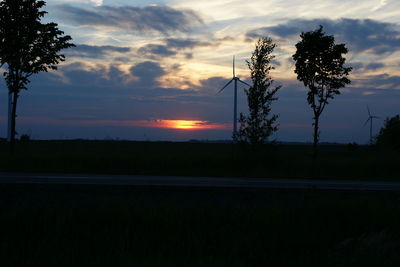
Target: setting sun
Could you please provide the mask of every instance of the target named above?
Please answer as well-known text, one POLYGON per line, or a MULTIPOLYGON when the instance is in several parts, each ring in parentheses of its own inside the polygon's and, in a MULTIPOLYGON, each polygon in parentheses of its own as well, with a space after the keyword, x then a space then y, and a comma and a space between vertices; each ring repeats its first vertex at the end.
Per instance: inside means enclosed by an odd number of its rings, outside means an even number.
POLYGON ((208 122, 210 121, 190 120, 158 120, 154 122, 158 125, 154 127, 167 128, 175 129, 188 130, 195 130, 214 129, 226 129, 226 125, 224 124, 215 124, 208 122))
POLYGON ((219 124, 208 121, 194 120, 164 120, 156 119, 158 120, 144 121, 136 121, 132 123, 134 126, 149 127, 162 128, 182 130, 206 130, 225 129, 229 129, 230 125, 228 124, 219 124))
POLYGON ((204 126, 204 122, 200 121, 194 121, 176 120, 172 120, 167 122, 171 124, 171 128, 184 129, 195 129, 199 127, 204 126))

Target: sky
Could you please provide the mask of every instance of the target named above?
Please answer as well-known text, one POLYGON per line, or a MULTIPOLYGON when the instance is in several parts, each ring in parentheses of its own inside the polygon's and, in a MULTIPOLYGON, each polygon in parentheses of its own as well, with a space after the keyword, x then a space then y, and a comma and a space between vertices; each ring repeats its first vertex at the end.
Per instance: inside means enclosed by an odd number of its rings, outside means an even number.
MULTIPOLYGON (((192 139, 203 140, 226 140, 232 137, 233 97, 233 86, 227 87, 221 94, 216 94, 232 77, 232 57, 236 56, 236 75, 244 81, 250 82, 246 61, 250 58, 258 38, 268 36, 276 43, 274 68, 271 74, 275 85, 283 86, 277 94, 279 99, 272 104, 272 113, 279 115, 279 130, 270 138, 278 141, 312 142, 312 111, 306 100, 307 88, 295 78, 293 56, 301 32, 312 31, 322 25, 326 33, 334 36, 337 43, 345 43, 348 51, 346 64, 354 68, 349 77, 352 83, 341 90, 341 94, 331 101, 321 116, 321 142, 364 143, 369 142, 369 126, 363 126, 368 117, 367 104, 373 114, 382 118, 374 120, 373 133, 377 133, 386 118, 400 113, 400 0, 286 0, 252 1, 218 0, 209 1, 177 0, 144 1, 128 0, 52 0, 47 2, 45 22, 56 22, 61 30, 72 37, 76 47, 62 51, 66 58, 57 71, 35 75, 31 80, 27 91, 22 91, 18 106, 17 129, 18 134, 28 134, 35 139, 99 139, 188 141, 192 139)), ((0 136, 6 136, 7 89, 2 79, 0 94, 0 136)), ((247 107, 244 86, 239 86, 238 112, 247 113, 247 107)))

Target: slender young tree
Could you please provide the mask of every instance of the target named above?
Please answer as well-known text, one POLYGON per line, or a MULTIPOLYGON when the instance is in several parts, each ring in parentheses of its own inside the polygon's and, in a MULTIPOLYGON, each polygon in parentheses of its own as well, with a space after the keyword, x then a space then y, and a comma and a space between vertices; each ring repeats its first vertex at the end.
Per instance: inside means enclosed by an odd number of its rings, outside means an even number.
POLYGON ((380 130, 379 134, 376 137, 376 144, 379 146, 393 149, 399 151, 400 151, 400 115, 396 115, 396 116, 389 118, 385 119, 384 125, 380 130))
POLYGON ((9 128, 9 133, 12 149, 15 141, 16 114, 18 98, 22 89, 26 89, 32 75, 40 72, 57 69, 57 64, 65 60, 65 56, 59 53, 60 50, 74 46, 71 42, 72 38, 59 29, 57 23, 42 23, 41 20, 47 12, 42 10, 45 5, 45 1, 29 0, 2 0, 0 3, 0 66, 7 70, 3 73, 8 89, 11 107, 9 107, 9 128))
POLYGON ((278 115, 274 114, 271 114, 271 105, 273 101, 277 100, 276 93, 282 86, 272 86, 274 82, 269 72, 274 69, 271 62, 275 57, 272 53, 276 46, 269 37, 259 38, 256 44, 255 50, 252 54, 251 59, 247 63, 251 73, 252 85, 249 89, 245 90, 247 97, 249 111, 249 115, 240 114, 240 127, 238 135, 238 140, 244 142, 252 144, 262 144, 267 142, 270 135, 278 129, 276 122, 278 115))
POLYGON ((319 119, 330 99, 334 99, 335 95, 341 94, 338 90, 351 82, 347 77, 353 68, 344 66, 346 60, 342 55, 347 53, 348 51, 344 44, 335 44, 334 36, 327 35, 323 32, 323 28, 321 25, 318 30, 307 32, 302 32, 300 36, 301 40, 296 45, 297 50, 293 57, 295 63, 295 72, 299 81, 303 82, 308 89, 307 100, 313 111, 313 125, 314 129, 313 136, 313 158, 317 157, 319 137, 320 133, 319 126, 319 119))

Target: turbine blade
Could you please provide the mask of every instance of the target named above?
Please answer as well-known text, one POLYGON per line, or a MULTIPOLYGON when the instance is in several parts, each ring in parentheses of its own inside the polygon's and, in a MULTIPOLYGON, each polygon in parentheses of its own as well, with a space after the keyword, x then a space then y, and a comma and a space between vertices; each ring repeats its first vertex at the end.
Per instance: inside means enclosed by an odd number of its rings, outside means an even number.
POLYGON ((380 117, 376 116, 371 116, 371 117, 376 119, 380 119, 380 117))
POLYGON ((247 83, 243 81, 238 78, 238 81, 250 87, 252 86, 247 83))
POLYGON ((235 75, 235 56, 233 56, 233 77, 237 77, 235 75))
POLYGON ((371 118, 370 116, 364 124, 363 127, 365 127, 365 126, 371 119, 371 118))
POLYGON ((370 110, 368 104, 367 107, 368 115, 371 116, 370 110))
POLYGON ((217 94, 218 94, 224 90, 234 79, 231 79, 223 88, 219 90, 217 94))

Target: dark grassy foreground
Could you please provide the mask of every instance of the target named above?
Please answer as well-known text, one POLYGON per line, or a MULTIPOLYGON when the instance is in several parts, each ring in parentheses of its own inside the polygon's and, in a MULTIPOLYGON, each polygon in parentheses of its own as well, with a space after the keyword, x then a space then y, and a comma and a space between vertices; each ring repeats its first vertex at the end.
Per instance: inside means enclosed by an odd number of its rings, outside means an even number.
POLYGON ((400 197, 399 193, 294 191, 279 191, 192 189, 187 188, 173 189, 69 185, 0 185, 0 266, 8 267, 83 266, 87 267, 118 266, 332 266, 400 266, 400 197))
POLYGON ((395 152, 383 151, 368 147, 360 147, 354 150, 349 149, 346 145, 330 145, 321 146, 319 158, 314 161, 311 156, 311 145, 288 145, 266 146, 255 151, 251 148, 230 144, 186 143, 159 142, 90 141, 38 141, 22 142, 17 144, 15 154, 10 157, 7 143, 0 143, 0 171, 29 172, 97 173, 130 174, 163 175, 221 176, 304 178, 317 178, 375 180, 394 180, 399 179, 398 166, 400 162, 400 154, 395 152))

